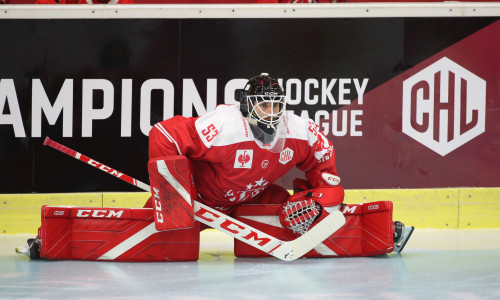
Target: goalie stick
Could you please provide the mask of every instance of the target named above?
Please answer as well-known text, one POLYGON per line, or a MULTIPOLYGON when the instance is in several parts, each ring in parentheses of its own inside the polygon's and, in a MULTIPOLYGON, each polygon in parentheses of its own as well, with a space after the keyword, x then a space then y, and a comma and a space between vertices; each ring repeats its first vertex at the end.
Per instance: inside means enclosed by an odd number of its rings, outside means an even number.
MULTIPOLYGON (((342 213, 337 209, 331 212, 328 216, 307 232, 296 239, 291 241, 283 241, 261 231, 222 213, 200 202, 193 200, 193 207, 196 220, 233 237, 273 256, 284 261, 292 261, 302 256, 311 250, 343 226, 346 221, 342 213)), ((140 188, 145 191, 151 192, 149 185, 94 160, 78 152, 56 142, 47 137, 43 144, 66 154, 127 182, 140 188)))

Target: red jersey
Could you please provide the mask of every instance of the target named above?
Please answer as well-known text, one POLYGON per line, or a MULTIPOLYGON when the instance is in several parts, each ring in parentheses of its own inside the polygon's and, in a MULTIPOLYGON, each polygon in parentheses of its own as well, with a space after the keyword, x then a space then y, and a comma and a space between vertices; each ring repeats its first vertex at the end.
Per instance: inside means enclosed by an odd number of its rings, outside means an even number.
POLYGON ((193 171, 200 202, 219 209, 228 209, 249 200, 258 195, 268 186, 288 172, 295 166, 304 171, 308 180, 314 187, 325 184, 321 174, 325 172, 336 175, 336 171, 333 145, 320 131, 318 125, 309 119, 304 119, 291 113, 286 114, 287 128, 285 144, 281 153, 274 153, 262 148, 256 143, 248 122, 242 115, 238 105, 219 105, 215 110, 200 117, 187 117, 177 116, 155 124, 149 135, 149 158, 158 158, 173 155, 183 155, 193 161, 193 171))

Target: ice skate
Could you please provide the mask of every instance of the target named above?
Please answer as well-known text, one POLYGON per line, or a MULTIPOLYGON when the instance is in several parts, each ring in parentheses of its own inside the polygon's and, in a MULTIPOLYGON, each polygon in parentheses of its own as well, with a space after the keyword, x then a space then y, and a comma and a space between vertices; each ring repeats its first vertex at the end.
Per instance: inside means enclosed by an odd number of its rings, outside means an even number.
POLYGON ((40 257, 41 241, 42 240, 37 237, 36 238, 32 238, 28 239, 26 245, 18 248, 15 248, 16 253, 23 254, 31 258, 32 259, 39 259, 40 257))
POLYGON ((405 226, 402 222, 398 221, 395 221, 394 224, 395 229, 394 236, 394 250, 393 252, 399 253, 403 250, 405 246, 412 234, 414 230, 414 226, 405 226))

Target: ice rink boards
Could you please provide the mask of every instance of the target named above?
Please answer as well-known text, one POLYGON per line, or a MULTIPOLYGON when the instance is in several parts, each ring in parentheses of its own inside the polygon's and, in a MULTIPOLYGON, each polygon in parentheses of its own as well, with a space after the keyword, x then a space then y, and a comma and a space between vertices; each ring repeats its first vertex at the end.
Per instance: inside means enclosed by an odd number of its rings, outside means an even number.
POLYGON ((402 253, 366 258, 301 259, 291 262, 283 262, 273 258, 266 259, 234 258, 232 239, 214 230, 207 230, 201 233, 200 260, 195 262, 157 263, 129 263, 74 261, 31 261, 26 257, 15 253, 13 248, 23 245, 30 235, 19 234, 9 235, 0 235, 0 299, 194 299, 198 300, 213 299, 424 299, 500 299, 500 229, 416 229, 411 239, 402 253))

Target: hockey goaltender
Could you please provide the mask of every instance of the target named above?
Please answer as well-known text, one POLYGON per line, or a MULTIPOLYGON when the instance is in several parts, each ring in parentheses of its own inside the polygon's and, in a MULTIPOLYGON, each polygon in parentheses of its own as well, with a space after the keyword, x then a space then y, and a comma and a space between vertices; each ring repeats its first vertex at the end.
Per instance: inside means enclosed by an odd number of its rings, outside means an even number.
MULTIPOLYGON (((176 116, 155 124, 149 134, 149 159, 148 168, 151 187, 144 184, 152 194, 142 209, 106 209, 42 206, 42 223, 37 236, 17 251, 33 258, 132 261, 180 261, 197 260, 199 256, 199 232, 205 228, 213 227, 235 237, 235 257, 262 257, 271 255, 284 260, 291 260, 301 257, 326 257, 371 256, 402 251, 414 228, 392 220, 393 203, 388 201, 343 205, 344 193, 336 168, 334 147, 312 120, 300 117, 286 110, 285 92, 277 81, 265 72, 250 79, 243 89, 236 91, 237 105, 220 105, 213 111, 199 117, 176 116), (293 195, 274 182, 295 167, 305 172, 305 179, 295 179, 293 183, 293 195)), ((55 148, 82 160, 83 155, 59 145, 55 148)), ((139 186, 134 178, 131 183, 139 186)))

